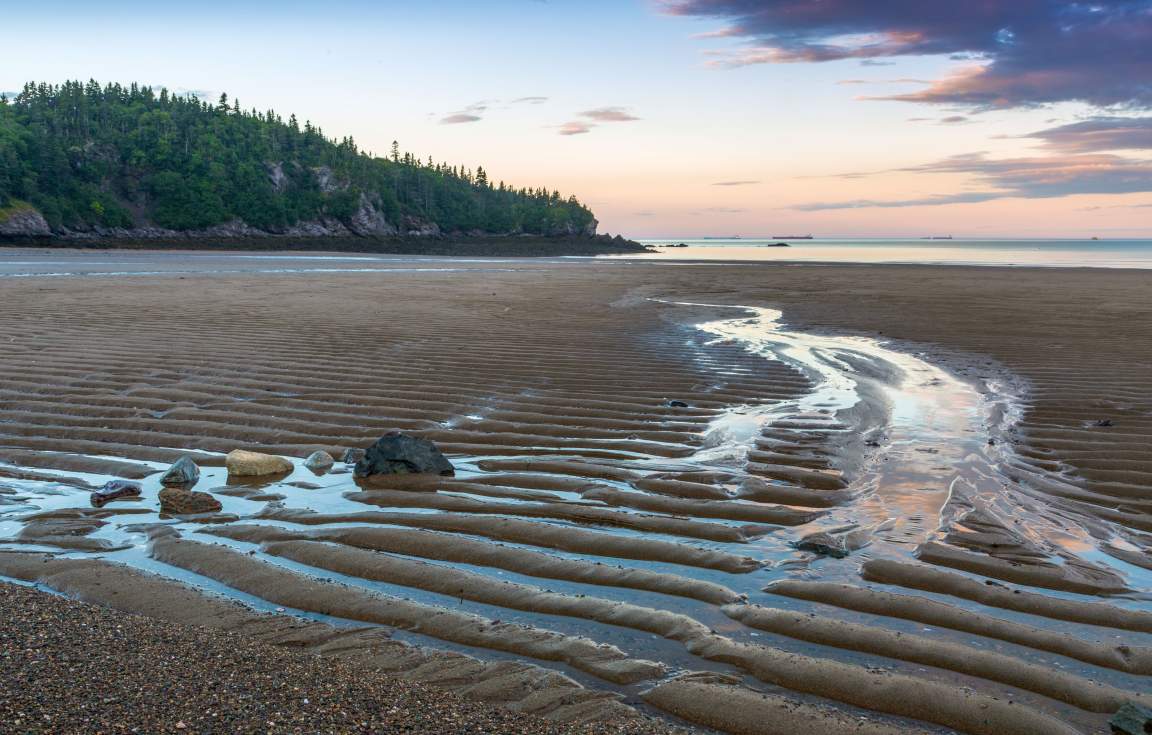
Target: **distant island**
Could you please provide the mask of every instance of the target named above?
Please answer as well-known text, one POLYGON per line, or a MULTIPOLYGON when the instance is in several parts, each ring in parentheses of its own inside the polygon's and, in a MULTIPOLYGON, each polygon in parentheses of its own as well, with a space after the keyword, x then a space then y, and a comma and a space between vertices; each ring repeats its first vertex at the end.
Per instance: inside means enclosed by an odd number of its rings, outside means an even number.
POLYGON ((380 158, 360 150, 352 138, 328 139, 320 128, 291 116, 286 121, 273 111, 243 110, 239 101, 222 94, 216 103, 147 86, 71 81, 58 85, 28 83, 13 100, 0 95, 0 243, 35 243, 87 247, 193 247, 348 250, 394 252, 558 254, 643 251, 642 245, 598 234, 594 214, 574 197, 543 189, 516 188, 490 180, 482 166, 473 170, 401 153, 395 141, 388 155, 380 158))

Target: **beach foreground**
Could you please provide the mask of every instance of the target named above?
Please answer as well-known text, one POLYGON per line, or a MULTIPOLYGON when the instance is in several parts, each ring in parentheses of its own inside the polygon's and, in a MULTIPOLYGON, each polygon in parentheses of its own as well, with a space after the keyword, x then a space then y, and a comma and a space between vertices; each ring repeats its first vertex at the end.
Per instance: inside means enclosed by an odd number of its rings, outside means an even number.
MULTIPOLYGON (((339 657, 572 726, 655 728, 636 714, 667 715, 730 732, 1105 732, 1107 719, 1128 701, 1143 702, 1152 670, 1151 524, 1152 308, 1146 271, 915 266, 399 260, 384 266, 302 260, 291 265, 223 256, 209 269, 194 257, 77 267, 89 255, 28 253, 23 261, 59 261, 31 278, 6 265, 0 300, 0 487, 1 575, 174 625, 205 625, 259 642, 339 657), (312 474, 298 462, 313 452, 362 448, 392 429, 434 440, 458 466, 455 478, 403 478, 356 484, 340 462, 333 473, 312 474), (170 519, 156 514, 157 472, 191 450, 204 475, 197 486, 224 503, 215 515, 170 519), (221 455, 238 447, 296 458, 292 474, 256 481, 227 478, 221 455), (90 508, 87 491, 113 477, 142 481, 143 499, 90 508)), ((44 622, 45 632, 70 624, 64 608, 44 622)))

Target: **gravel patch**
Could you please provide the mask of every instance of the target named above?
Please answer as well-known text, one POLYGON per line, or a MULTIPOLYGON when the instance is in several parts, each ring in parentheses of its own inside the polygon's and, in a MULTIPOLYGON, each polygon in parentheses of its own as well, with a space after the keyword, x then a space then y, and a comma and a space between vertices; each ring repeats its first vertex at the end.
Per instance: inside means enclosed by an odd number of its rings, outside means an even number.
POLYGON ((167 623, 77 602, 28 587, 0 583, 0 701, 0 730, 6 733, 464 733, 567 735, 573 733, 636 735, 683 732, 666 723, 645 719, 585 726, 551 724, 539 718, 469 700, 430 686, 409 682, 338 660, 258 643, 239 634, 167 623))

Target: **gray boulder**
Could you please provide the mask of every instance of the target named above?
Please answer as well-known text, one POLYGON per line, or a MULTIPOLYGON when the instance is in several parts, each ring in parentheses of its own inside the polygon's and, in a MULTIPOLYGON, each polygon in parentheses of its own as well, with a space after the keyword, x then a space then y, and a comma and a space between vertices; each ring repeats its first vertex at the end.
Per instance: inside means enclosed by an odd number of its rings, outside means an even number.
POLYGON ((159 481, 164 486, 192 486, 198 481, 200 474, 198 466, 190 457, 185 456, 181 458, 170 467, 161 477, 159 481))
POLYGON ((361 461, 364 457, 366 453, 366 450, 358 448, 350 448, 345 450, 342 456, 342 461, 346 464, 355 464, 361 461))
POLYGON ((824 556, 830 556, 836 558, 843 558, 849 555, 851 550, 844 536, 836 536, 826 532, 816 532, 802 538, 794 544, 798 550, 809 551, 824 556))
POLYGON ((315 473, 325 472, 335 464, 334 458, 328 453, 324 451, 317 451, 308 456, 304 463, 305 467, 315 473))
POLYGON ((363 478, 378 475, 403 474, 433 474, 452 477, 455 473, 454 467, 431 441, 398 432, 390 432, 381 438, 367 450, 364 457, 355 465, 354 476, 363 478))

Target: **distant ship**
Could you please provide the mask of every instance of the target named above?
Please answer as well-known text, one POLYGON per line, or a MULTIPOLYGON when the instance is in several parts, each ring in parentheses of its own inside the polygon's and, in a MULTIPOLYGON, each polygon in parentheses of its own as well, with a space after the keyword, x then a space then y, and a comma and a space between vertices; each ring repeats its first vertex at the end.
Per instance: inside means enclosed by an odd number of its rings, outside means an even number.
POLYGON ((773 235, 771 239, 780 240, 810 240, 814 239, 814 236, 810 234, 806 235, 787 235, 781 236, 777 235, 773 235))
POLYGON ((945 236, 934 236, 924 237, 920 239, 927 240, 953 240, 953 236, 949 235, 945 236))

